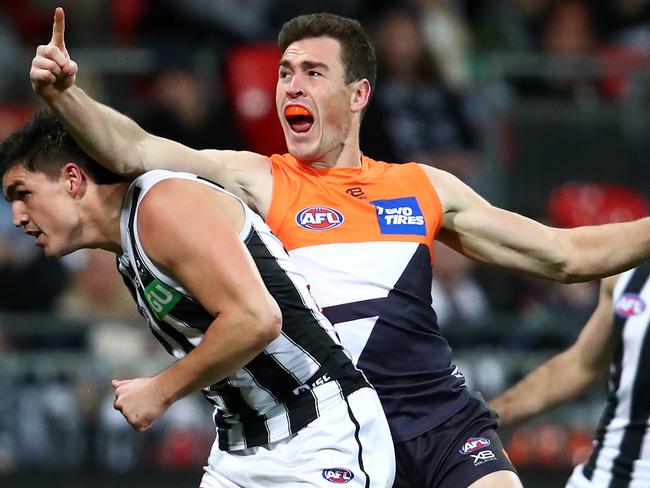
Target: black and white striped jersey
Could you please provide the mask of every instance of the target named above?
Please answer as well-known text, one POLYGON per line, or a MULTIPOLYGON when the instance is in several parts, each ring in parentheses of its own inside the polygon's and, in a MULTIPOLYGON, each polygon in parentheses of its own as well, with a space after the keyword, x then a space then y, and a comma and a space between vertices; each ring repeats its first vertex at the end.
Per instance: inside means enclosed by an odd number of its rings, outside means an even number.
MULTIPOLYGON (((355 368, 339 343, 332 325, 320 312, 309 292, 306 280, 294 267, 283 247, 260 217, 242 203, 246 217, 240 236, 251 255, 267 288, 280 307, 282 315, 282 333, 258 356, 225 379, 203 390, 204 395, 215 405, 214 419, 218 429, 219 449, 232 450, 263 445, 286 437, 295 433, 319 416, 319 412, 360 388, 369 386, 363 374, 355 368)), ((121 235, 123 254, 118 257, 118 267, 156 337, 173 357, 181 358, 200 343, 213 318, 179 283, 156 267, 143 250, 137 232, 138 206, 147 191, 164 179, 181 178, 211 187, 216 191, 227 192, 217 185, 194 175, 157 170, 146 173, 135 180, 126 194, 121 215, 121 235)), ((209 244, 219 247, 219 242, 209 244)))
POLYGON ((578 466, 568 483, 567 487, 622 488, 650 488, 650 336, 649 332, 650 316, 650 264, 646 264, 623 274, 616 283, 613 296, 615 328, 614 332, 617 342, 617 348, 610 370, 607 403, 596 432, 593 453, 583 466, 578 466))

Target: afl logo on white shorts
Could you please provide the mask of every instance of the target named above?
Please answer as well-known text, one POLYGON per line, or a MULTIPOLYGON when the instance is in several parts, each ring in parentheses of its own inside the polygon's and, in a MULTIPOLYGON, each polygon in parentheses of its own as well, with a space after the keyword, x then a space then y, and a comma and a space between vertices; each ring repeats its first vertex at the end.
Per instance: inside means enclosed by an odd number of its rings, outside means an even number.
POLYGON ((354 474, 349 470, 345 468, 337 467, 335 468, 327 468, 322 471, 322 475, 324 479, 332 483, 339 484, 344 484, 349 482, 354 478, 354 474))
POLYGON ((343 215, 337 210, 327 207, 316 206, 306 208, 299 211, 296 216, 296 223, 303 228, 310 230, 327 230, 339 226, 344 220, 343 215))

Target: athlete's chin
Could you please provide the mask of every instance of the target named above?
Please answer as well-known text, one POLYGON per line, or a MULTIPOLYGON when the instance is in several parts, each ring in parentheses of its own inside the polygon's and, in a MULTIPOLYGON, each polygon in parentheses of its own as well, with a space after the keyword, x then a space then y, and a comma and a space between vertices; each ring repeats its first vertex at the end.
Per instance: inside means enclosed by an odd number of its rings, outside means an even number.
POLYGON ((318 160, 318 151, 314 148, 312 144, 308 144, 303 142, 296 142, 288 141, 288 147, 289 153, 293 155, 297 159, 304 163, 308 163, 313 162, 318 160))
POLYGON ((55 249, 48 245, 42 245, 44 246, 39 246, 43 251, 43 252, 46 257, 57 257, 61 256, 61 255, 57 253, 55 249))
POLYGON ((67 246, 59 246, 55 243, 48 243, 42 246, 41 246, 46 257, 62 257, 72 253, 78 250, 79 248, 67 246))

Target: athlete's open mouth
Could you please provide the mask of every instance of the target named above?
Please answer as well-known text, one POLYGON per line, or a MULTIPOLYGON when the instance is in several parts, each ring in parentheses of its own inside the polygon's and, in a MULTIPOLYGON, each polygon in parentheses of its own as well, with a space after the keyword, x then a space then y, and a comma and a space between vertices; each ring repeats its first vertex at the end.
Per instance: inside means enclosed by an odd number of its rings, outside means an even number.
POLYGON ((44 235, 42 231, 38 230, 28 230, 30 231, 25 231, 26 233, 27 234, 32 236, 36 238, 35 244, 38 246, 42 246, 43 242, 43 240, 42 236, 44 235))
POLYGON ((305 107, 298 105, 290 105, 285 108, 284 114, 292 130, 297 133, 305 133, 310 130, 314 122, 314 118, 310 112, 305 107))

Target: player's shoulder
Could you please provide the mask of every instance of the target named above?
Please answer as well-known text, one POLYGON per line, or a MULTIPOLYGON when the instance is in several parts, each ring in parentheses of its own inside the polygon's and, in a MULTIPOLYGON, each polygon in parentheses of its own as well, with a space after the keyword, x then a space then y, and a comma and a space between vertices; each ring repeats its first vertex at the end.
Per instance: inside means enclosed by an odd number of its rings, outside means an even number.
POLYGON ((443 208, 444 212, 452 212, 459 211, 478 204, 482 206, 488 203, 481 197, 467 184, 450 172, 425 164, 417 163, 417 167, 423 172, 437 193, 443 208))
POLYGON ((184 197, 196 194, 202 188, 198 181, 182 177, 181 174, 169 173, 156 178, 143 179, 140 184, 145 192, 142 197, 138 205, 138 214, 141 218, 145 216, 160 216, 167 213, 170 209, 180 205, 184 201, 184 197))
POLYGON ((447 171, 428 164, 420 163, 413 163, 422 171, 433 181, 441 184, 452 185, 458 185, 467 186, 461 179, 451 173, 447 171))
POLYGON ((408 162, 397 162, 374 159, 362 153, 362 164, 368 167, 368 169, 372 171, 374 170, 404 172, 409 172, 414 171, 421 174, 421 169, 418 169, 419 163, 410 161, 408 162))

